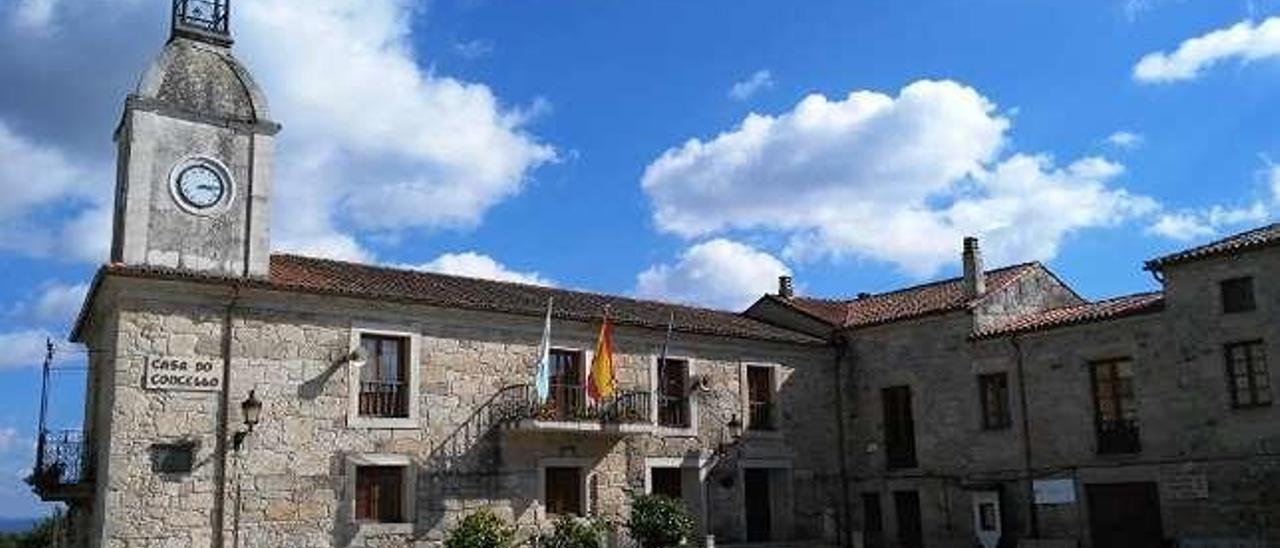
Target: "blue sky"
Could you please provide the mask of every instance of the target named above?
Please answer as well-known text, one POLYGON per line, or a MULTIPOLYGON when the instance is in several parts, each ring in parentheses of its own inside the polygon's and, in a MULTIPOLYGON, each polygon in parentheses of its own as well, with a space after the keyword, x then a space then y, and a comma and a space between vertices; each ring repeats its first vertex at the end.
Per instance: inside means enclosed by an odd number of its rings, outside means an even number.
MULTIPOLYGON (((778 273, 794 273, 800 292, 828 297, 878 291, 955 274, 962 235, 982 235, 989 266, 1041 259, 1091 299, 1149 289, 1155 284, 1139 267, 1146 258, 1274 220, 1280 208, 1280 140, 1273 123, 1280 115, 1280 0, 720 1, 242 0, 235 4, 236 52, 263 84, 281 123, 273 231, 278 250, 736 308, 774 287, 778 273)), ((31 462, 42 337, 63 338, 92 272, 105 258, 114 159, 110 136, 125 96, 167 35, 166 3, 158 0, 7 0, 0 7, 0 218, 0 507, 0 515, 31 515, 41 510, 18 480, 31 462)), ((54 403, 56 424, 78 427, 77 374, 63 373, 54 403)), ((84 363, 76 348, 60 342, 62 365, 84 363)))

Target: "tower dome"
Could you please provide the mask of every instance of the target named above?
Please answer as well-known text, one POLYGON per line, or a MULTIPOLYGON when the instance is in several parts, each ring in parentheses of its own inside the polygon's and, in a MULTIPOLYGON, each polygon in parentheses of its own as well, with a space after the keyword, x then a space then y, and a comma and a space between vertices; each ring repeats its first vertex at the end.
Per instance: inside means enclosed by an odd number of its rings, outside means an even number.
POLYGON ((270 121, 265 95, 254 81, 249 72, 231 53, 229 48, 175 35, 151 65, 140 82, 136 94, 139 99, 186 113, 251 124, 270 121))

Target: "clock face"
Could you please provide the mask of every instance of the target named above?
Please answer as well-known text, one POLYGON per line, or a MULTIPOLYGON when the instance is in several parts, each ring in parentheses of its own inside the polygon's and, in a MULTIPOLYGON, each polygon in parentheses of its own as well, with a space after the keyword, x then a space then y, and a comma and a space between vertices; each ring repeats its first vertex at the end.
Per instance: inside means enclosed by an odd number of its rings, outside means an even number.
POLYGON ((210 208, 220 203, 227 192, 227 185, 223 178, 213 169, 201 163, 184 168, 178 176, 176 183, 176 188, 179 198, 187 205, 195 209, 202 210, 210 208))

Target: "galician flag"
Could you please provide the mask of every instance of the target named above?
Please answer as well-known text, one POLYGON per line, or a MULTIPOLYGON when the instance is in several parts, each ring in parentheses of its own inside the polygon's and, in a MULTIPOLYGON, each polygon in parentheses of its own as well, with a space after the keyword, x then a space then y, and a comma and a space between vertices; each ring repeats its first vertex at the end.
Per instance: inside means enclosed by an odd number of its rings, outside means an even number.
POLYGON ((551 329, 552 303, 553 298, 549 297, 542 338, 539 350, 539 356, 535 372, 535 387, 538 403, 545 403, 549 397, 551 329))
POLYGON ((598 337, 588 380, 588 393, 595 401, 600 401, 612 395, 615 390, 616 379, 612 353, 613 348, 612 333, 608 308, 606 307, 604 317, 598 337))

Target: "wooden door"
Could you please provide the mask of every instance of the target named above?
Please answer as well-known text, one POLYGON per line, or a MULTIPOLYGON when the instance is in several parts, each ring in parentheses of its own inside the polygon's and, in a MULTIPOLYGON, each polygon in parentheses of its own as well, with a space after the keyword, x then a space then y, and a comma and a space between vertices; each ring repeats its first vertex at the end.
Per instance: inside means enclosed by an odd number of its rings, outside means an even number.
POLYGON ((1160 548, 1164 542, 1157 484, 1150 482, 1141 483, 1087 484, 1086 489, 1091 536, 1094 548, 1160 548))
POLYGON ((769 479, 769 469, 749 468, 744 470, 744 493, 746 509, 747 542, 765 542, 771 540, 772 534, 771 505, 769 479))

